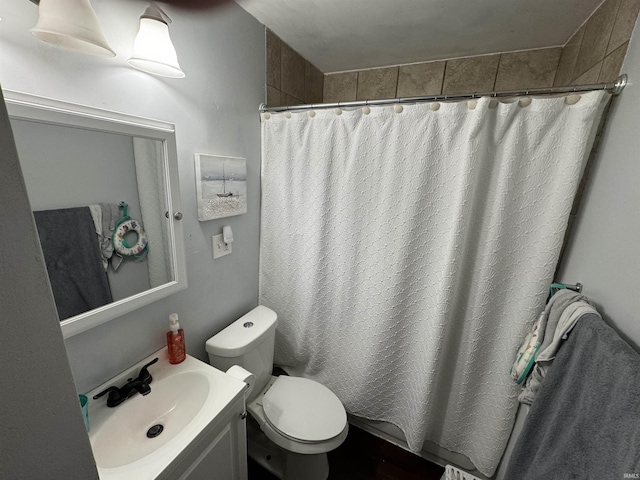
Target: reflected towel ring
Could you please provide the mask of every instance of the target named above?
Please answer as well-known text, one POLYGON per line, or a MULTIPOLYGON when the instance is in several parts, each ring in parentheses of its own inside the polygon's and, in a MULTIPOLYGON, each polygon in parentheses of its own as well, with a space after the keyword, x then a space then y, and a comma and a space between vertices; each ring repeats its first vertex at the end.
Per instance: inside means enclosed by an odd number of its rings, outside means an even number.
POLYGON ((115 250, 122 255, 131 256, 138 256, 144 252, 147 248, 148 244, 147 236, 141 225, 135 220, 129 219, 120 223, 115 229, 112 240, 115 250), (137 235, 137 240, 134 245, 130 246, 124 237, 128 232, 135 232, 137 235))
POLYGON ((148 238, 140 223, 128 216, 128 205, 124 202, 120 202, 119 207, 122 211, 122 215, 116 223, 112 239, 114 250, 121 255, 129 256, 133 256, 138 259, 144 258, 148 252, 148 238), (130 232, 134 232, 137 236, 135 244, 131 245, 125 240, 125 235, 130 232))

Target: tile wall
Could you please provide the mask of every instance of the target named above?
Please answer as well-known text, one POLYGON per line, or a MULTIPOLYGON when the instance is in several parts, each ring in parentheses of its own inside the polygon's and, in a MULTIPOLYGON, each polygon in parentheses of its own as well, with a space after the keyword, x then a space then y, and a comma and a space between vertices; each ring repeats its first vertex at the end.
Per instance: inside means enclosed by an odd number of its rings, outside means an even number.
POLYGON ((271 32, 267 30, 267 105, 274 106, 313 103, 380 99, 426 95, 497 91, 610 82, 614 81, 620 72, 630 37, 640 9, 640 0, 606 0, 590 18, 563 47, 557 47, 428 62, 415 64, 324 75, 271 32))
POLYGON ((584 25, 576 32, 563 48, 554 84, 557 86, 579 84, 606 83, 615 81, 620 71, 640 8, 640 0, 606 0, 584 25))
POLYGON ((271 106, 277 106, 322 103, 323 99, 323 90, 324 76, 322 72, 305 59, 267 28, 266 37, 266 46, 267 50, 266 61, 266 105, 271 106))

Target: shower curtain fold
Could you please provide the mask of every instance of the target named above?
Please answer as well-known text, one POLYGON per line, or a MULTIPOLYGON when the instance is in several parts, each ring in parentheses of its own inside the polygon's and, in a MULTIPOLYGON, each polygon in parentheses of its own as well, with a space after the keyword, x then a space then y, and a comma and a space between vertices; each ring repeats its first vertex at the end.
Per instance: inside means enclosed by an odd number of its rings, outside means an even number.
POLYGON ((527 108, 516 102, 493 105, 489 98, 480 99, 473 110, 465 102, 443 103, 437 111, 424 104, 405 106, 400 114, 388 106, 342 112, 318 111, 313 117, 303 113, 271 116, 262 120, 262 209, 259 301, 279 313, 275 361, 296 374, 317 380, 334 391, 353 415, 395 423, 404 433, 410 448, 418 452, 426 439, 469 457, 483 475, 492 475, 506 446, 517 407, 517 389, 507 374, 521 339, 542 308, 555 269, 575 192, 608 94, 591 91, 575 105, 566 105, 563 98, 535 98, 527 108))

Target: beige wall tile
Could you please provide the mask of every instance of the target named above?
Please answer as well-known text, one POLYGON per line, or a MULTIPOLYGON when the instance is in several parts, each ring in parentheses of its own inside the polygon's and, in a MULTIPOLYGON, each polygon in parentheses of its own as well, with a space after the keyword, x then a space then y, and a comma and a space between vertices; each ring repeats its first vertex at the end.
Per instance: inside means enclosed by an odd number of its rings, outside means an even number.
POLYGON ((606 57, 603 62, 598 81, 600 83, 614 83, 620 73, 627 49, 629 43, 625 43, 606 57))
POLYGON ((417 64, 400 66, 398 76, 397 97, 405 97, 431 95, 436 95, 441 93, 446 61, 436 61, 434 62, 428 62, 417 64))
POLYGON ((553 84, 562 49, 560 46, 553 48, 549 48, 502 54, 500 58, 498 70, 494 89, 497 91, 504 91, 521 89, 551 87, 553 84))
POLYGON ((608 55, 630 39, 634 27, 640 10, 640 0, 621 0, 611 36, 607 50, 607 55, 608 55))
POLYGON ((346 72, 348 73, 329 74, 324 77, 323 94, 323 102, 328 103, 355 101, 356 99, 357 88, 358 72, 346 72))
POLYGON ((572 81, 571 85, 585 85, 594 84, 598 83, 598 80, 602 65, 603 61, 600 61, 594 66, 590 69, 574 80, 572 81))
POLYGON ((304 98, 305 64, 306 60, 284 42, 281 42, 281 84, 280 91, 298 99, 304 98))
POLYGON ((279 89, 280 88, 281 72, 281 39, 268 29, 266 31, 266 80, 267 84, 279 89))
POLYGON ((304 100, 306 104, 319 103, 323 102, 323 90, 324 76, 321 71, 311 64, 310 62, 306 61, 305 64, 305 93, 304 100))
POLYGON ((606 0, 587 22, 581 47, 573 74, 574 78, 578 77, 592 68, 593 66, 604 58, 615 21, 620 1, 621 0, 606 0))
POLYGON ((390 99, 396 98, 397 83, 398 77, 398 67, 375 69, 359 71, 358 74, 357 91, 356 100, 390 99))
POLYGON ((304 104, 304 101, 300 99, 294 97, 283 92, 281 92, 281 106, 289 106, 300 105, 304 104))
POLYGON ((267 85, 266 94, 267 98, 266 99, 266 105, 270 107, 274 107, 281 106, 281 94, 280 90, 269 85, 267 85))
POLYGON ((569 85, 573 79, 573 73, 584 35, 585 27, 583 26, 578 30, 562 49, 562 53, 559 62, 556 75, 554 82, 554 86, 565 86, 569 85))
POLYGON ((485 92, 493 91, 500 56, 500 54, 449 60, 446 63, 445 75, 442 94, 485 92))

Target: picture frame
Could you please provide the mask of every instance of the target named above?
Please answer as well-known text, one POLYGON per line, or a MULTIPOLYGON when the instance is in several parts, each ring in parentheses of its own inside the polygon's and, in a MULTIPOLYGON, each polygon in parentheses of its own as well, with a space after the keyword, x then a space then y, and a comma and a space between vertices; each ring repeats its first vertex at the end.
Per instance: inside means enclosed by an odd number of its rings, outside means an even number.
POLYGON ((198 221, 205 221, 248 213, 247 211, 246 158, 207 154, 194 154, 195 164, 197 199, 198 221))

